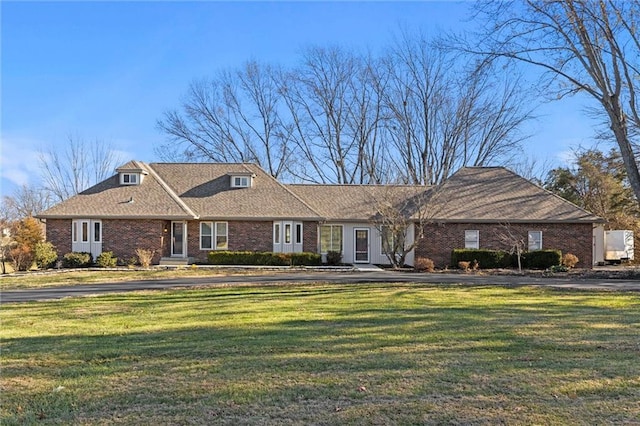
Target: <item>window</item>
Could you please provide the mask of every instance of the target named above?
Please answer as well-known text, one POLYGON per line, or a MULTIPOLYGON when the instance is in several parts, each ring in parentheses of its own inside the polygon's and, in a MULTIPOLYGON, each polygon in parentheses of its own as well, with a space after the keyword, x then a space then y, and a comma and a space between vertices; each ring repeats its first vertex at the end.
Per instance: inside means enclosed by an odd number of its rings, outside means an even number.
POLYGON ((381 254, 392 253, 394 245, 394 236, 392 230, 389 226, 381 226, 381 254))
POLYGON ((87 221, 83 221, 82 223, 81 221, 81 242, 89 242, 89 224, 87 221))
POLYGON ((73 221, 72 226, 72 242, 74 242, 74 243, 78 242, 78 222, 74 221, 73 221))
POLYGON ((302 225, 301 223, 297 223, 295 226, 295 243, 298 244, 302 244, 302 225))
POLYGON ((247 176, 232 176, 232 187, 248 187, 249 185, 249 177, 247 176))
POLYGON ((211 222, 200 222, 200 250, 212 250, 213 248, 212 244, 213 238, 213 228, 211 222))
POLYGON ((479 249, 479 231, 477 230, 465 230, 465 249, 479 249))
POLYGON ((134 173, 122 173, 121 176, 121 183, 127 185, 136 185, 138 182, 138 175, 134 173))
POLYGON ((216 250, 228 249, 228 229, 227 222, 216 222, 216 250))
POLYGON ((280 223, 274 223, 274 243, 276 244, 280 244, 281 238, 281 227, 280 223))
POLYGON ((320 231, 320 249, 321 253, 325 254, 330 251, 342 252, 342 232, 343 230, 341 225, 322 225, 320 231))
POLYGON ((530 251, 541 250, 542 248, 542 231, 529 231, 528 234, 528 250, 530 251))
POLYGON ((101 222, 97 221, 93 223, 94 229, 93 238, 93 242, 99 243, 100 241, 101 243, 101 222))
POLYGON ((287 244, 291 244, 291 224, 288 223, 284 225, 284 243, 287 244))
POLYGON ((228 248, 228 231, 227 222, 200 222, 200 250, 223 250, 228 248), (215 248, 213 243, 215 240, 215 248))

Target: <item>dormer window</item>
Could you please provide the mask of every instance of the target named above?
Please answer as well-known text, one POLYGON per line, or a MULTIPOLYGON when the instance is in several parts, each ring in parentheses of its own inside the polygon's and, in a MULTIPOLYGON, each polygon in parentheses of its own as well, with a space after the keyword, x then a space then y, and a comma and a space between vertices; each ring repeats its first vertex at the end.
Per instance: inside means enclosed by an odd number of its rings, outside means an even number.
POLYGON ((241 174, 230 174, 230 186, 233 188, 246 188, 251 187, 253 182, 254 174, 241 174))
POLYGON ((135 173, 120 173, 120 183, 124 185, 137 185, 139 184, 141 179, 140 180, 139 174, 135 173))
POLYGON ((249 178, 245 176, 234 176, 233 178, 233 182, 232 186, 235 187, 248 187, 249 185, 249 178))

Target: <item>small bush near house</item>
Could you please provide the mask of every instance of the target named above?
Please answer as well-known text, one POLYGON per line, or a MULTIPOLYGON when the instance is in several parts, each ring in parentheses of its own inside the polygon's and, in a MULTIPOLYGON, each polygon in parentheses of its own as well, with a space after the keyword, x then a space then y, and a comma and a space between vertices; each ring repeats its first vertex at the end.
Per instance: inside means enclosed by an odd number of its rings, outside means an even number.
POLYGON ((290 253, 286 255, 290 260, 290 264, 293 266, 301 265, 302 266, 316 266, 321 265, 321 255, 316 253, 304 252, 300 253, 290 253))
POLYGON ((96 265, 100 267, 107 268, 115 267, 117 264, 118 258, 114 256, 112 251, 105 251, 100 254, 96 259, 96 265))
POLYGON ((326 263, 331 266, 336 266, 341 264, 342 260, 342 253, 338 251, 328 251, 326 255, 326 263))
POLYGON ((458 264, 458 268, 463 270, 464 271, 468 271, 470 266, 470 262, 466 261, 459 261, 458 264))
POLYGON ((522 256, 523 267, 531 269, 547 269, 561 264, 562 258, 562 254, 560 250, 539 250, 525 253, 522 256))
POLYGON ((509 253, 505 251, 482 249, 453 249, 451 257, 451 265, 454 266, 458 265, 458 262, 463 261, 470 262, 470 266, 474 261, 478 263, 478 267, 490 269, 499 268, 510 267, 512 263, 512 257, 509 253))
POLYGON ((91 266, 93 262, 92 255, 86 252, 71 252, 64 255, 62 261, 62 266, 65 268, 82 268, 91 266))
POLYGON ((417 271, 430 272, 434 272, 435 270, 435 265, 432 259, 429 258, 419 257, 415 260, 414 265, 414 269, 417 271))
POLYGON ((578 257, 571 253, 568 253, 562 256, 562 265, 567 267, 568 268, 574 268, 579 261, 578 257))
POLYGON ((154 254, 155 256, 155 251, 153 250, 137 248, 135 251, 138 261, 141 266, 146 268, 151 266, 152 261, 154 254))
POLYGON ((9 254, 12 261, 12 265, 14 270, 19 271, 25 271, 30 270, 32 266, 34 261, 34 254, 30 247, 24 244, 22 244, 10 250, 9 254))
POLYGON ((35 254, 34 259, 37 266, 41 269, 48 269, 54 267, 58 259, 58 255, 56 250, 52 243, 48 242, 40 242, 35 245, 35 254))
POLYGON ((252 265, 273 266, 306 265, 308 266, 321 264, 321 257, 319 254, 306 252, 302 253, 284 253, 262 252, 240 251, 213 251, 208 254, 208 263, 216 265, 252 265))

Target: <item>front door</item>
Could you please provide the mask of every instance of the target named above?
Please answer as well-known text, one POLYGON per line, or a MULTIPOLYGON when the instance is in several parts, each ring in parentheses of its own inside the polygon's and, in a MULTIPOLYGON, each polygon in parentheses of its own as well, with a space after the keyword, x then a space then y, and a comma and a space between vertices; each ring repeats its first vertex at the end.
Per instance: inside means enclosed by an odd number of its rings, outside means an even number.
POLYGON ((100 220, 81 219, 72 221, 72 251, 77 252, 82 252, 91 253, 94 260, 102 253, 102 224, 100 220))
POLYGON ((369 263, 369 228, 354 228, 354 263, 369 263))
POLYGON ((185 246, 186 235, 184 222, 172 222, 172 237, 171 252, 171 256, 176 257, 185 257, 186 253, 185 246))

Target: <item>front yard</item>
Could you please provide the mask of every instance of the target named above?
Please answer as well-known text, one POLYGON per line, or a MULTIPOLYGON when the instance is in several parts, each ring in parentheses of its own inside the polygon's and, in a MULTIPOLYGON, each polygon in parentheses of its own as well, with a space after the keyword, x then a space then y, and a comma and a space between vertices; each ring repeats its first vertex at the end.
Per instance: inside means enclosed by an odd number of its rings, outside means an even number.
POLYGON ((252 286, 122 294, 48 302, 3 305, 0 312, 2 347, 0 390, 2 395, 1 424, 384 424, 635 424, 640 418, 640 297, 634 293, 563 291, 535 288, 474 287, 385 283, 375 284, 252 286))

